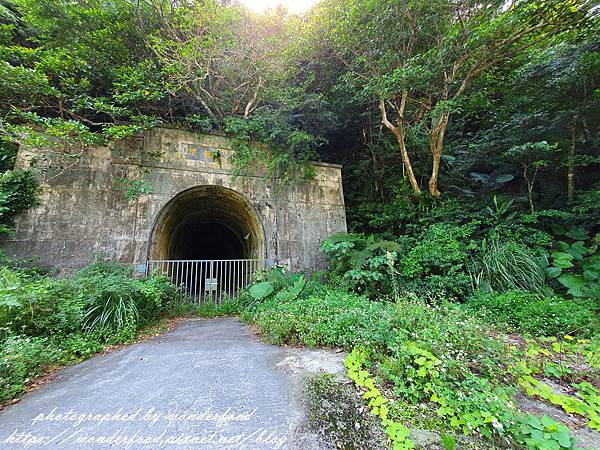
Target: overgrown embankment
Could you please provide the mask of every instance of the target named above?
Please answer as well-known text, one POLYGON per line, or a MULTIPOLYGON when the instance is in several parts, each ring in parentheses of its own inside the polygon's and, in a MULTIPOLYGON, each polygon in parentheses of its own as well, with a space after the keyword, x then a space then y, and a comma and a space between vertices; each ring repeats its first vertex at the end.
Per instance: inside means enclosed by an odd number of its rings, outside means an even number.
MULTIPOLYGON (((396 449, 423 448, 423 436, 431 440, 432 432, 435 448, 525 448, 532 449, 593 447, 599 438, 591 430, 599 428, 600 342, 596 317, 589 303, 545 298, 518 291, 487 295, 488 303, 483 303, 484 294, 476 293, 465 303, 439 298, 426 300, 398 289, 394 296, 375 291, 376 299, 348 290, 348 283, 335 285, 330 272, 328 284, 314 278, 308 282, 301 275, 286 275, 276 270, 264 275, 238 300, 242 318, 256 325, 267 341, 282 345, 327 346, 347 350, 348 375, 355 383, 371 413, 378 418, 386 432, 388 443, 396 449), (519 407, 522 394, 554 406, 564 412, 558 417, 536 415, 519 407), (561 306, 554 309, 553 301, 561 306)), ((347 433, 347 439, 334 427, 329 438, 342 448, 361 448, 354 433, 347 433)), ((326 380, 313 386, 331 390, 326 380)), ((394 263, 389 261, 388 274, 393 274, 394 263)))

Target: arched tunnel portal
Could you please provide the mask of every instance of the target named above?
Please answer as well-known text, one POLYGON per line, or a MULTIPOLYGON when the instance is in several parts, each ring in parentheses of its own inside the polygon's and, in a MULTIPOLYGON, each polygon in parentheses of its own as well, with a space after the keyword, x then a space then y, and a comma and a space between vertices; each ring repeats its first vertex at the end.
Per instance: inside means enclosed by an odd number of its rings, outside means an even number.
POLYGON ((168 273, 176 284, 185 285, 188 291, 195 296, 213 290, 230 294, 249 282, 251 272, 264 265, 265 251, 265 241, 263 228, 259 218, 250 202, 242 195, 234 190, 220 186, 206 185, 195 187, 179 193, 163 207, 156 220, 151 233, 148 251, 148 259, 152 272, 168 273))

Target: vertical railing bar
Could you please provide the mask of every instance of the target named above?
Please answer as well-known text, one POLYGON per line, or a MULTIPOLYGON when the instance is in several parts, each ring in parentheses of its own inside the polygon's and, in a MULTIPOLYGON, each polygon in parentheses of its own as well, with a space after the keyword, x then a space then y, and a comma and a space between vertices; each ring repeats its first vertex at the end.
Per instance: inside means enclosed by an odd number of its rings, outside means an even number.
POLYGON ((177 263, 178 271, 178 279, 179 285, 181 290, 184 291, 183 286, 184 268, 184 264, 182 261, 178 261, 177 263))
POLYGON ((228 296, 227 285, 227 271, 228 261, 224 259, 222 266, 222 287, 222 297, 228 296))
POLYGON ((239 263, 240 269, 240 282, 238 286, 238 287, 240 290, 243 289, 243 278, 244 280, 243 273, 243 268, 244 266, 243 261, 240 261, 240 265, 239 263))
POLYGON ((199 295, 198 302, 200 303, 202 300, 204 294, 202 285, 204 276, 204 265, 202 261, 200 261, 200 269, 198 278, 199 280, 199 295))
POLYGON ((203 278, 204 284, 204 302, 206 302, 208 301, 207 296, 207 287, 206 283, 210 276, 209 269, 209 264, 207 260, 204 264, 205 266, 205 270, 203 278))
POLYGON ((186 263, 186 282, 185 280, 186 288, 186 296, 189 300, 190 296, 191 298, 189 278, 190 276, 190 263, 189 259, 186 263))
POLYGON ((245 261, 241 261, 241 276, 242 284, 241 289, 245 288, 245 274, 246 266, 245 261))
POLYGON ((207 265, 205 261, 203 261, 202 264, 202 269, 201 282, 202 284, 201 289, 202 301, 205 302, 206 300, 206 286, 205 286, 207 275, 207 265))
POLYGON ((182 262, 181 261, 177 261, 176 263, 177 271, 177 284, 181 289, 181 278, 183 274, 182 272, 183 272, 182 262), (180 272, 181 270, 181 274, 180 272))
POLYGON ((239 285, 238 275, 239 265, 240 265, 239 261, 235 261, 235 263, 233 269, 233 293, 237 298, 238 290, 238 283, 239 285))
POLYGON ((235 261, 231 261, 230 274, 230 288, 231 296, 235 298, 235 261))
POLYGON ((189 295, 189 291, 188 293, 189 287, 189 262, 187 261, 183 264, 185 265, 184 270, 185 276, 184 274, 184 279, 185 289, 186 295, 189 295))
POLYGON ((217 298, 218 303, 221 303, 221 279, 220 281, 221 275, 221 265, 222 265, 221 261, 217 261, 217 270, 216 277, 215 277, 217 281, 217 298))
POLYGON ((196 289, 196 266, 197 262, 195 260, 192 264, 192 280, 191 278, 192 286, 191 300, 195 301, 195 296, 196 292, 195 287, 196 289))
POLYGON ((222 278, 223 274, 223 261, 219 261, 218 278, 218 283, 219 303, 222 303, 223 299, 222 297, 223 293, 223 282, 222 278))
POLYGON ((189 295, 189 261, 185 261, 184 264, 184 279, 183 284, 185 285, 185 289, 184 291, 187 298, 189 295))
POLYGON ((203 289, 204 271, 204 264, 201 260, 200 262, 200 266, 199 281, 199 297, 198 301, 201 302, 203 298, 204 293, 203 289))
POLYGON ((229 276, 230 261, 227 261, 225 265, 225 273, 224 271, 225 277, 225 291, 228 298, 231 299, 231 296, 229 290, 230 285, 229 276))
POLYGON ((176 282, 175 283, 179 290, 180 297, 181 299, 181 289, 179 275, 179 271, 180 263, 177 261, 176 260, 173 264, 175 268, 175 278, 176 282))
POLYGON ((207 292, 209 296, 210 294, 210 290, 206 290, 208 289, 207 283, 206 285, 208 279, 209 280, 211 276, 211 266, 209 261, 208 260, 205 264, 206 269, 204 278, 205 286, 204 290, 205 292, 205 302, 210 300, 208 299, 207 298, 207 292))
MULTIPOLYGON (((213 263, 211 260, 209 264, 210 265, 208 278, 212 281, 213 275, 213 263)), ((210 301, 213 302, 213 296, 212 285, 209 287, 210 301)))
POLYGON ((213 274, 213 279, 215 282, 216 286, 213 287, 215 287, 214 294, 214 304, 218 304, 219 302, 219 272, 218 270, 219 266, 219 262, 217 261, 213 261, 213 265, 214 269, 213 274))
POLYGON ((228 277, 228 295, 230 298, 234 298, 233 297, 231 290, 232 283, 231 280, 231 261, 229 261, 228 264, 227 279, 228 277))

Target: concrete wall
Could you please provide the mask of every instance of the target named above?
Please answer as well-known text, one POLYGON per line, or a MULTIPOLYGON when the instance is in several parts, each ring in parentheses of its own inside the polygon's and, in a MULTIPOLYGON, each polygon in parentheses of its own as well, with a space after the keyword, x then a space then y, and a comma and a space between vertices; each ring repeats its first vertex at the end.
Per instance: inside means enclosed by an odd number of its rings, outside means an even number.
POLYGON ((177 129, 155 128, 137 141, 87 149, 79 159, 68 158, 60 153, 20 150, 16 167, 26 169, 36 160, 34 168, 41 183, 40 205, 17 218, 15 236, 4 238, 2 244, 8 255, 20 257, 38 256, 43 264, 59 267, 68 271, 82 267, 98 256, 128 263, 140 263, 146 261, 152 229, 163 207, 178 194, 196 186, 209 185, 223 186, 237 191, 251 204, 264 230, 265 258, 290 265, 292 270, 313 270, 323 267, 324 259, 318 249, 321 240, 335 232, 346 230, 346 223, 340 165, 315 163, 317 175, 314 181, 277 190, 267 179, 257 174, 234 179, 231 174, 231 142, 225 137, 197 134, 177 129), (152 188, 152 193, 144 195, 133 201, 127 201, 118 186, 116 178, 145 179, 152 188), (49 155, 41 161, 40 155, 49 155))

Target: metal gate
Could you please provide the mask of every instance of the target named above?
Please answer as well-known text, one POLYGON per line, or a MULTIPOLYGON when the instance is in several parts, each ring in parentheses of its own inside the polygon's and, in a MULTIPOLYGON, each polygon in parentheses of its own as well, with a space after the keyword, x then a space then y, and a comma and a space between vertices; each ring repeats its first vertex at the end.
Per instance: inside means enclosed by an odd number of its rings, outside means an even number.
POLYGON ((163 275, 169 277, 174 285, 179 287, 181 291, 196 302, 207 301, 218 303, 222 302, 225 297, 234 298, 238 292, 249 285, 252 281, 252 275, 257 271, 266 267, 266 259, 233 259, 229 260, 150 260, 145 263, 145 275, 163 275))

